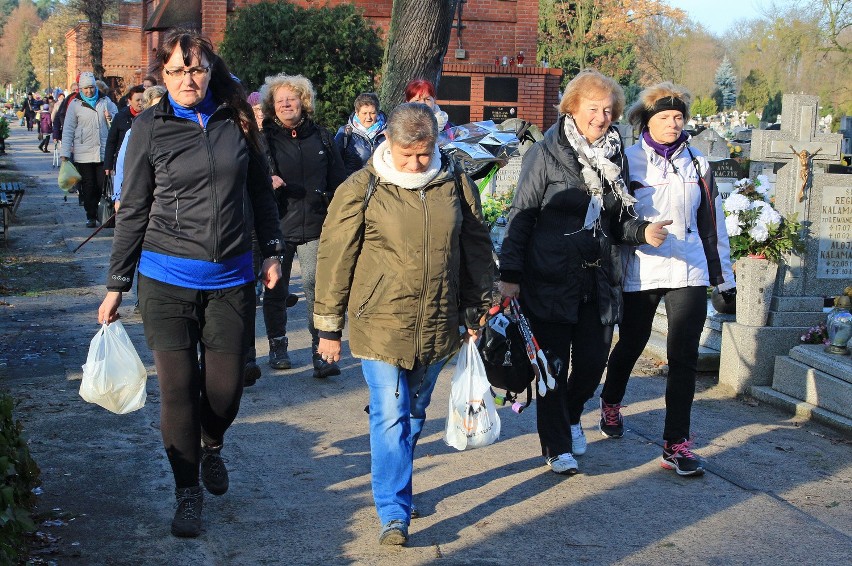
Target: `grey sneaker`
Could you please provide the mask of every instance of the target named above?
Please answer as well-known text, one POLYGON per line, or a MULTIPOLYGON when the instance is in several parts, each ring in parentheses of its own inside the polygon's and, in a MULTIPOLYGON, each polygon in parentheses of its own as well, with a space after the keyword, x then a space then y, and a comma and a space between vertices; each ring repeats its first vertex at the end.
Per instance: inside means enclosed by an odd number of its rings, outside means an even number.
POLYGON ((202 525, 201 516, 203 504, 203 492, 200 486, 185 488, 175 488, 176 504, 177 509, 171 524, 171 533, 177 537, 186 537, 193 538, 199 536, 202 530, 202 525))
POLYGON ((201 471, 202 481, 207 491, 214 495, 222 495, 227 492, 229 485, 229 480, 228 473, 220 453, 223 446, 213 447, 202 446, 201 453, 201 471))
POLYGON ((289 369, 293 367, 287 351, 288 345, 288 340, 286 336, 271 338, 269 341, 270 350, 269 357, 269 365, 274 369, 289 369))
POLYGON ((388 522, 381 530, 379 538, 379 543, 382 545, 404 545, 408 540, 408 525, 402 520, 396 519, 388 522))

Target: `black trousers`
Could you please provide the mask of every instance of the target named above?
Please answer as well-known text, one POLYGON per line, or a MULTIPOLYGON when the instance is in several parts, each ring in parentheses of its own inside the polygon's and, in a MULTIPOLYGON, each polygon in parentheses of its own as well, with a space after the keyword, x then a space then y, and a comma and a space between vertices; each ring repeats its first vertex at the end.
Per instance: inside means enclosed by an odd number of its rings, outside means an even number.
POLYGON ((622 403, 630 375, 650 336, 654 314, 664 296, 668 322, 667 351, 669 369, 666 388, 666 414, 663 438, 667 441, 678 441, 689 438, 691 410, 695 389, 699 341, 707 313, 707 300, 706 287, 697 286, 671 289, 660 289, 624 293, 624 316, 619 328, 619 340, 609 359, 607 375, 601 395, 603 401, 610 404, 622 403))
POLYGON ((81 187, 81 200, 86 213, 87 220, 97 220, 98 205, 103 191, 105 176, 102 162, 94 163, 79 163, 75 162, 74 164, 82 178, 80 183, 81 187))
POLYGON ((613 336, 613 326, 602 325, 597 302, 580 304, 577 324, 553 323, 531 320, 532 329, 540 347, 544 350, 550 362, 558 367, 556 378, 557 388, 536 399, 538 431, 543 455, 549 457, 572 452, 570 425, 579 423, 584 404, 592 397, 602 378, 613 336))

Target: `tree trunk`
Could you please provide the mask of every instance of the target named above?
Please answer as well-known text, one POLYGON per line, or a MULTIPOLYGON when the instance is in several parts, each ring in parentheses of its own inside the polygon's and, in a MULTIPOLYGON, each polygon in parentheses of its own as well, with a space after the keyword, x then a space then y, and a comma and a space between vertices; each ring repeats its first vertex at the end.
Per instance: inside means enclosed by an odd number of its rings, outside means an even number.
POLYGON ((103 66, 103 46, 102 19, 103 13, 100 13, 100 18, 96 19, 94 18, 90 19, 88 38, 90 45, 90 49, 91 61, 93 73, 97 79, 104 80, 105 69, 103 66))
POLYGON ((440 78, 443 59, 447 51, 453 17, 458 0, 394 0, 383 65, 381 91, 380 95, 382 107, 389 111, 404 100, 404 88, 411 79, 427 79, 437 86, 440 78))

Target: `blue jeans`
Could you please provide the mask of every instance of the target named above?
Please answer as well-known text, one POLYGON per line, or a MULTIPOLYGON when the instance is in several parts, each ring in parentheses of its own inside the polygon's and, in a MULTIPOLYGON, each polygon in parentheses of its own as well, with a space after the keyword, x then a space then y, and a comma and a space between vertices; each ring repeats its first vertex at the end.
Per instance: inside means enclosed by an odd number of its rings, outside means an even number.
POLYGON ((385 362, 362 359, 361 364, 364 377, 369 389, 371 464, 372 487, 375 504, 382 525, 386 525, 389 521, 399 519, 408 524, 410 520, 412 498, 413 452, 425 422, 426 412, 439 374, 444 365, 443 361, 434 362, 428 366, 416 366, 411 370, 406 370, 385 362))

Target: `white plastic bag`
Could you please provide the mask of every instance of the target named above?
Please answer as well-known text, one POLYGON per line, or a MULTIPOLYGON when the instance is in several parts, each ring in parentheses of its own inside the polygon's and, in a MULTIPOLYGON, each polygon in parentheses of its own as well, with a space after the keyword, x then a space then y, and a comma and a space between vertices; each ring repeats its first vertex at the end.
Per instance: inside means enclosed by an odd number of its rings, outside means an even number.
POLYGON ((145 406, 146 392, 147 372, 132 343, 129 336, 119 320, 109 324, 104 324, 91 341, 86 364, 82 365, 83 377, 79 393, 85 401, 97 404, 114 413, 123 414, 137 410, 145 406))
POLYGON ((473 339, 467 339, 459 354, 455 372, 452 379, 449 403, 449 411, 445 429, 445 442, 458 450, 470 449, 486 446, 495 442, 499 437, 501 426, 500 420, 481 358, 473 339))

